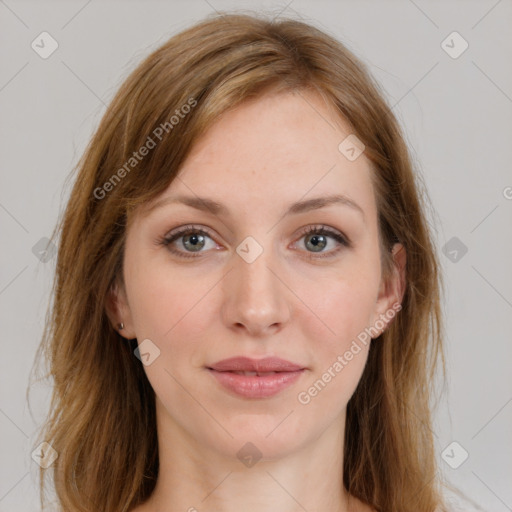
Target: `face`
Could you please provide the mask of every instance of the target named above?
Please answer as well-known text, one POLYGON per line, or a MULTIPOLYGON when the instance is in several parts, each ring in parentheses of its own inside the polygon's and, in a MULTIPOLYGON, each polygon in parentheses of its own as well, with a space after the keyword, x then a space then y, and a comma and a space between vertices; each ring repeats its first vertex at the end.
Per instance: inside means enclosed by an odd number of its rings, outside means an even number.
POLYGON ((124 322, 123 336, 147 342, 142 353, 149 353, 144 369, 156 395, 159 426, 184 436, 193 444, 233 456, 249 440, 268 458, 277 457, 307 446, 326 432, 342 432, 348 402, 364 370, 371 338, 362 334, 386 314, 397 301, 393 284, 382 281, 375 198, 370 178, 371 166, 364 153, 351 162, 337 147, 352 132, 315 94, 303 92, 266 95, 228 112, 199 140, 176 178, 158 199, 131 218, 127 230, 124 266, 125 287, 117 292, 116 320, 124 322), (266 377, 211 370, 220 361, 239 356, 260 360, 272 356, 295 364, 301 370, 281 372, 266 377), (171 200, 178 197, 207 198, 221 205, 220 211, 205 210, 171 200), (311 200, 337 195, 343 199, 323 204, 311 200), (266 384, 258 384, 257 379, 267 379, 266 384))

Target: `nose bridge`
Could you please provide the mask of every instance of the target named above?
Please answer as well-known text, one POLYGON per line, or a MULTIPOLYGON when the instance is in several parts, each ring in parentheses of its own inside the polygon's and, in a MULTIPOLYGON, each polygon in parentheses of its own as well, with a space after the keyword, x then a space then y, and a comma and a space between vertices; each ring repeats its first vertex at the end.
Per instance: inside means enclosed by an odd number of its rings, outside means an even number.
POLYGON ((289 316, 289 307, 285 293, 284 286, 275 274, 279 273, 277 261, 271 247, 263 247, 255 244, 254 239, 242 242, 237 249, 237 254, 233 255, 233 267, 227 278, 229 282, 226 291, 226 311, 228 324, 240 326, 241 323, 252 334, 262 333, 271 326, 283 324, 289 316))

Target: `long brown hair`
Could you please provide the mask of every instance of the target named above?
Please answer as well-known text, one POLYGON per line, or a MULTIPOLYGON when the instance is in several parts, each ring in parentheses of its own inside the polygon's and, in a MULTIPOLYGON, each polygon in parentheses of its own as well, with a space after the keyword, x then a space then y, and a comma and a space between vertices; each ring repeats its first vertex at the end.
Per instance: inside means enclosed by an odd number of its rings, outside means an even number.
MULTIPOLYGON (((269 91, 316 91, 345 119, 366 147, 365 154, 371 161, 382 249, 400 240, 407 253, 406 284, 401 311, 380 338, 372 342, 365 371, 347 407, 343 482, 350 493, 381 512, 432 512, 445 509, 435 461, 430 402, 435 393, 436 367, 440 361, 444 376, 443 331, 440 298, 442 287, 439 265, 427 219, 428 197, 419 173, 415 171, 401 130, 379 87, 362 62, 339 41, 308 23, 292 19, 269 20, 257 15, 225 14, 208 18, 173 37, 147 57, 126 79, 108 108, 77 167, 77 175, 67 206, 52 235, 60 234, 55 278, 45 328, 35 360, 44 356, 54 388, 48 418, 40 430, 39 440, 49 442, 59 455, 50 468, 40 470, 41 504, 44 508, 45 477, 51 475, 60 507, 69 512, 96 511, 126 512, 145 501, 154 490, 159 468, 154 392, 134 351, 136 340, 127 343, 113 327, 106 314, 105 306, 109 290, 122 279, 123 250, 127 220, 137 207, 161 194, 172 182, 195 141, 225 111, 269 91), (142 159, 132 160, 143 145, 150 149, 142 159)), ((381 250, 384 277, 393 271, 392 254, 381 250)))

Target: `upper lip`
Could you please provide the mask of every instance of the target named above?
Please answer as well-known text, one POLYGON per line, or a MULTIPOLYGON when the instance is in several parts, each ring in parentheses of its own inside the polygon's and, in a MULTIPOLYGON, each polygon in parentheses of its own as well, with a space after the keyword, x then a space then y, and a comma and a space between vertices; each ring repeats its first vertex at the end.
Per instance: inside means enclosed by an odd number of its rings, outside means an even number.
POLYGON ((305 367, 277 357, 269 357, 257 360, 247 357, 240 356, 222 360, 208 367, 217 371, 242 371, 265 372, 290 372, 302 370, 305 367))

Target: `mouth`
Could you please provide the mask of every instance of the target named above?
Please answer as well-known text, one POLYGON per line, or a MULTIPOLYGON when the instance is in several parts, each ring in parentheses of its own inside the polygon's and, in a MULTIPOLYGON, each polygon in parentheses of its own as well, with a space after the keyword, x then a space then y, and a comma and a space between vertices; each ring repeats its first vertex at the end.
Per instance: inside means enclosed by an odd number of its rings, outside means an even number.
POLYGON ((232 395, 245 398, 269 398, 276 395, 296 382, 304 372, 306 368, 298 364, 274 357, 258 360, 242 357, 236 357, 221 361, 207 368, 219 384, 232 395))
POLYGON ((258 377, 264 376, 271 375, 279 373, 283 373, 274 371, 268 372, 247 371, 231 371, 231 373, 233 373, 237 375, 252 376, 260 376, 258 377))

